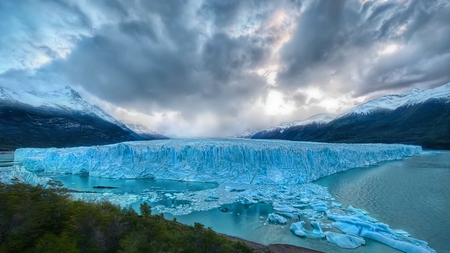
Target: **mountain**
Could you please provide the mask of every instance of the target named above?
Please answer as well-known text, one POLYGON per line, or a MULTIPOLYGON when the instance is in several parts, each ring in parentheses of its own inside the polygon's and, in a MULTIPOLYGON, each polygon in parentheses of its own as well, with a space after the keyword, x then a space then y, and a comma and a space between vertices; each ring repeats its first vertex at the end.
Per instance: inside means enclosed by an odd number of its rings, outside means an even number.
POLYGON ((317 126, 328 123, 329 122, 336 118, 336 116, 334 115, 328 114, 322 113, 324 114, 318 114, 308 118, 304 120, 300 120, 291 122, 284 122, 276 126, 273 126, 255 133, 253 135, 257 134, 260 135, 272 135, 281 134, 287 129, 294 128, 292 127, 304 128, 308 128, 312 126, 317 126))
POLYGON ((126 126, 142 138, 145 139, 149 140, 156 139, 167 139, 169 138, 156 132, 152 130, 141 124, 134 123, 130 122, 124 122, 126 126))
POLYGON ((233 136, 233 138, 250 138, 256 133, 260 131, 252 129, 247 129, 247 130, 240 134, 233 136))
POLYGON ((450 83, 437 88, 428 90, 413 89, 405 94, 384 96, 367 102, 351 109, 325 124, 311 124, 291 126, 282 130, 260 131, 251 138, 258 139, 282 139, 300 141, 365 143, 400 143, 421 145, 426 148, 450 149, 450 83))
POLYGON ((69 87, 63 89, 47 92, 17 90, 3 87, 0 87, 0 130, 3 134, 0 135, 0 150, 10 150, 22 147, 64 147, 98 145, 129 141, 140 140, 144 139, 119 121, 115 119, 96 106, 90 104, 83 100, 80 95, 69 87))

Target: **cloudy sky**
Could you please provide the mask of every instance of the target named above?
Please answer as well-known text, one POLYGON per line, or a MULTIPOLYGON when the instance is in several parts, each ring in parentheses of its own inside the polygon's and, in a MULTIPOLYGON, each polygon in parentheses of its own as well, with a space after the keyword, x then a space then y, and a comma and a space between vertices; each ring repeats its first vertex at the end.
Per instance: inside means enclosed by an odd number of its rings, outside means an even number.
POLYGON ((232 135, 249 129, 259 129, 287 121, 303 119, 318 113, 338 114, 357 104, 385 94, 405 92, 414 87, 428 89, 450 82, 450 0, 210 0, 13 0, 0 0, 0 86, 44 90, 70 86, 77 91, 88 101, 99 106, 118 119, 141 123, 170 137, 207 137, 232 135))

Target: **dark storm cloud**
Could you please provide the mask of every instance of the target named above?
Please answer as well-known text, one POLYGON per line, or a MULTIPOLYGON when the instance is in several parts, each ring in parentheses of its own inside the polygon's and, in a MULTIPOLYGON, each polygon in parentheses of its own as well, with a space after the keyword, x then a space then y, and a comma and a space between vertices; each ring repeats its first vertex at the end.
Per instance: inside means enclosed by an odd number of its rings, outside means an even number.
POLYGON ((361 5, 358 1, 314 1, 305 10, 298 20, 298 25, 292 39, 286 45, 282 51, 283 71, 279 74, 278 80, 282 88, 289 90, 293 90, 297 88, 311 86, 329 87, 332 80, 343 83, 342 90, 355 90, 357 95, 361 95, 377 90, 393 90, 398 88, 429 84, 441 84, 450 81, 449 67, 450 59, 447 55, 449 51, 450 33, 450 11, 448 2, 442 1, 432 1, 412 0, 410 1, 389 1, 382 3, 375 1, 368 1, 361 5), (395 53, 383 55, 378 53, 390 44, 398 45, 399 49, 395 53))
MULTIPOLYGON (((142 2, 142 6, 136 2, 127 6, 138 12, 139 20, 129 21, 122 21, 117 24, 105 25, 92 36, 84 36, 66 59, 57 60, 42 69, 51 72, 61 73, 73 83, 82 86, 85 90, 106 101, 124 107, 130 107, 145 112, 161 108, 183 112, 187 116, 204 111, 236 114, 243 103, 250 101, 264 90, 265 80, 249 70, 267 59, 268 50, 259 39, 246 36, 233 37, 221 32, 213 34, 202 43, 199 42, 204 32, 194 26, 179 1, 163 3, 159 2, 142 2)), ((134 11, 128 10, 123 13, 129 13, 134 11)))
POLYGON ((203 58, 205 66, 214 76, 220 80, 227 80, 230 78, 240 75, 247 70, 258 66, 267 59, 267 55, 269 50, 265 48, 260 38, 243 36, 236 38, 231 38, 227 35, 223 33, 217 33, 205 44, 203 52, 203 58))
MULTIPOLYGON (((320 100, 309 94, 306 88, 319 87, 323 98, 361 96, 376 91, 387 93, 415 86, 426 88, 450 82, 450 3, 446 0, 363 1, 353 0, 287 0, 283 1, 255 0, 242 1, 230 0, 178 1, 104 0, 98 1, 54 0, 38 1, 0 1, 0 82, 18 86, 35 84, 39 87, 61 85, 80 87, 92 96, 117 106, 150 114, 177 111, 186 122, 202 121, 198 115, 210 114, 218 131, 229 129, 233 122, 249 120, 255 127, 279 116, 287 121, 304 118, 305 110, 321 112, 320 100), (290 115, 264 115, 265 106, 270 91, 281 92, 281 98, 298 108, 290 115), (278 72, 274 83, 267 78, 275 78, 273 71, 278 72), (385 50, 390 46, 398 46, 389 52, 385 50), (313 102, 315 107, 311 109, 306 108, 313 102)), ((283 101, 272 101, 275 107, 287 106, 283 101)))

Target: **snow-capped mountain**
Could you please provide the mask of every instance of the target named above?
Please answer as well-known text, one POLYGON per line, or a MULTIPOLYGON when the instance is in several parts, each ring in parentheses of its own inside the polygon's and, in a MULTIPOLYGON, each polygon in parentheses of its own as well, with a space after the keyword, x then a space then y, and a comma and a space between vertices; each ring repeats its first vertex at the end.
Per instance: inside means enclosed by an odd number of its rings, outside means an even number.
POLYGON ((19 104, 25 105, 50 111, 65 111, 69 113, 79 113, 83 115, 87 115, 99 118, 111 123, 119 126, 126 131, 131 131, 126 125, 112 117, 97 106, 90 104, 81 98, 79 94, 68 86, 59 90, 44 92, 19 90, 15 90, 3 87, 0 87, 0 100, 2 103, 19 104))
POLYGON ((240 134, 238 134, 232 137, 235 138, 250 138, 256 133, 260 131, 252 129, 247 129, 247 130, 240 134))
POLYGON ((68 87, 61 89, 47 92, 29 91, 0 87, 0 130, 4 133, 8 133, 0 136, 0 149, 14 149, 20 147, 63 147, 105 144, 126 141, 140 140, 144 139, 134 132, 121 122, 115 119, 96 106, 88 103, 75 91, 68 87))
POLYGON ((286 129, 297 126, 302 126, 311 124, 315 123, 316 124, 325 124, 335 119, 337 117, 334 115, 329 114, 321 113, 323 114, 318 114, 310 117, 306 119, 290 122, 284 122, 279 125, 275 126, 262 130, 260 131, 264 131, 268 132, 273 131, 277 131, 275 130, 282 132, 286 129))
POLYGON ((151 130, 145 126, 141 124, 129 122, 124 122, 126 126, 137 134, 141 137, 145 139, 156 139, 154 138, 161 139, 167 139, 167 137, 158 133, 158 132, 151 130))
POLYGON ((302 141, 341 142, 357 142, 398 143, 417 144, 429 148, 450 148, 450 83, 433 89, 425 90, 413 89, 403 94, 384 96, 367 102, 353 108, 327 123, 318 125, 314 124, 298 125, 289 126, 285 128, 272 127, 273 131, 260 131, 251 138, 258 139, 282 139, 302 141))
POLYGON ((417 104, 423 103, 431 99, 436 99, 441 100, 444 102, 450 102, 450 83, 447 84, 434 89, 426 90, 422 90, 415 88, 406 93, 402 94, 398 94, 388 95, 375 99, 369 101, 365 103, 355 107, 342 114, 337 117, 339 118, 344 117, 348 115, 355 114, 369 114, 376 111, 385 110, 394 110, 402 106, 411 106, 417 104))

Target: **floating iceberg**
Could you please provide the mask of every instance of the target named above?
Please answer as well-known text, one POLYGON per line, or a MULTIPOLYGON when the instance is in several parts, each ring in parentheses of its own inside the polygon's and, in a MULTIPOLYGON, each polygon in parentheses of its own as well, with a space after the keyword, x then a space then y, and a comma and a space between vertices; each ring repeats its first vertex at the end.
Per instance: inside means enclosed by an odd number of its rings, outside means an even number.
POLYGON ((267 221, 275 224, 286 224, 287 222, 286 218, 283 217, 277 214, 273 213, 272 213, 268 215, 268 217, 267 221))
POLYGON ((230 140, 160 140, 144 142, 129 142, 103 146, 81 147, 58 149, 53 148, 47 149, 28 148, 15 150, 15 162, 21 162, 27 170, 37 172, 79 174, 86 173, 94 177, 117 178, 148 178, 208 182, 255 184, 300 184, 310 182, 325 176, 353 168, 371 165, 384 161, 400 159, 407 156, 420 155, 422 148, 418 146, 395 144, 338 144, 299 142, 272 140, 245 140, 234 139, 230 140))
MULTIPOLYGON (((426 242, 409 237, 409 234, 402 230, 396 230, 390 229, 388 225, 368 219, 364 219, 360 213, 360 210, 352 207, 348 210, 356 210, 353 215, 342 215, 331 212, 327 213, 328 219, 336 220, 332 224, 332 226, 349 235, 359 236, 377 241, 404 252, 415 253, 423 253, 436 252, 430 248, 426 242)), ((336 244, 341 242, 335 241, 340 238, 329 238, 333 241, 329 241, 336 244)))
POLYGON ((328 242, 335 244, 342 248, 353 249, 365 244, 365 240, 361 237, 353 235, 340 234, 328 231, 325 234, 328 242))
POLYGON ((306 237, 306 231, 304 227, 306 223, 304 222, 306 221, 299 221, 301 222, 296 222, 291 224, 290 229, 293 233, 300 237, 306 237))

